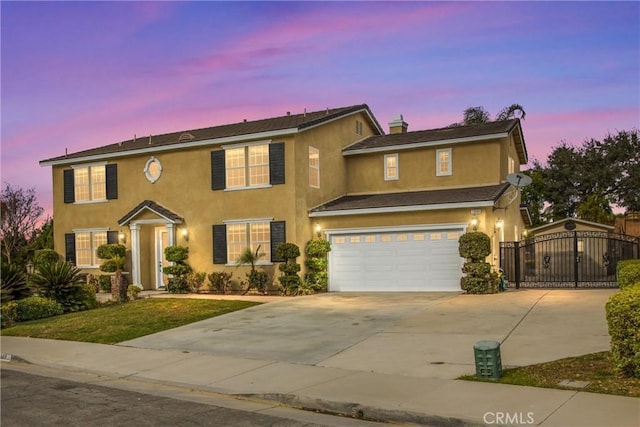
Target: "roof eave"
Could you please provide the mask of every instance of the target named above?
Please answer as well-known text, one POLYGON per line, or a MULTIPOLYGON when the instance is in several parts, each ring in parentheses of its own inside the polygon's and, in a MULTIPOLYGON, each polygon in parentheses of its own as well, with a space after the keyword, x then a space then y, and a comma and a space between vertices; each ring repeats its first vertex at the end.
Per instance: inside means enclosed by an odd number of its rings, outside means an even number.
POLYGON ((337 216, 356 215, 403 212, 424 211, 435 210, 458 209, 468 208, 489 207, 493 206, 493 201, 476 201, 472 202, 461 202, 420 205, 395 206, 372 208, 367 208, 345 209, 309 212, 309 217, 324 217, 337 216))

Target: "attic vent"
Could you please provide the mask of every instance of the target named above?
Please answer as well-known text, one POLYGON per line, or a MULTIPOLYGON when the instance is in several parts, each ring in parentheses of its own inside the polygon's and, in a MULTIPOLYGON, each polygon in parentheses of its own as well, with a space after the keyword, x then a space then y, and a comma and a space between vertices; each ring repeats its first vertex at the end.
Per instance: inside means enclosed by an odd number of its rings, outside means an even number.
POLYGON ((195 139, 195 138, 192 134, 188 132, 183 132, 179 137, 178 141, 181 142, 195 139))

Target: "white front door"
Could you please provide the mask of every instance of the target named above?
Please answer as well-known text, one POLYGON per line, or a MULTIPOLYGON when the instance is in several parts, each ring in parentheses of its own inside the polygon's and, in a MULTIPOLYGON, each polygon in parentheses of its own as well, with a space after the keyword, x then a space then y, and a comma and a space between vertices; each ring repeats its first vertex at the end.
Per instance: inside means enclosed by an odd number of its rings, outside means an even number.
POLYGON ((155 288, 157 289, 165 287, 167 282, 167 275, 163 273, 163 268, 169 264, 164 255, 164 250, 169 244, 169 234, 167 228, 164 226, 155 227, 155 288))

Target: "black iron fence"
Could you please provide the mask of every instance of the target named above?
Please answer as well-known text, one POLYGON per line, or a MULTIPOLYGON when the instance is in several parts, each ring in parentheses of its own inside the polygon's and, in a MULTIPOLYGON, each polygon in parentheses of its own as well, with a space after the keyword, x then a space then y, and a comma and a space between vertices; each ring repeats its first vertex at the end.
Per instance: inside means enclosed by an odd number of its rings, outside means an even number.
POLYGON ((518 242, 501 242, 500 247, 500 265, 509 281, 520 287, 616 287, 616 264, 622 260, 640 258, 640 241, 638 237, 594 231, 564 231, 534 237, 518 242))

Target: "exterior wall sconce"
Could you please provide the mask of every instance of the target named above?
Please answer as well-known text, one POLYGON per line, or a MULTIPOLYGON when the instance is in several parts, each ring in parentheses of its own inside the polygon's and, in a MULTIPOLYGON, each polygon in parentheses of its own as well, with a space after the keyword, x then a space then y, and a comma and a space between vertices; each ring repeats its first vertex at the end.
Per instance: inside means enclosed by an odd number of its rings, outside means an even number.
POLYGON ((34 263, 30 260, 29 260, 26 265, 26 269, 29 276, 30 275, 34 273, 34 263))
POLYGON ((502 219, 498 219, 495 224, 494 231, 497 232, 501 230, 504 226, 504 222, 502 219))
POLYGON ((321 224, 316 224, 314 228, 315 231, 318 238, 322 237, 321 236, 321 233, 322 229, 320 225, 321 224))
POLYGON ((120 244, 126 244, 126 234, 121 230, 118 235, 118 239, 120 244))
POLYGON ((181 229, 182 238, 183 237, 185 241, 189 241, 188 231, 186 227, 185 227, 181 229))
POLYGON ((479 220, 475 217, 471 219, 470 224, 472 228, 473 231, 477 231, 479 223, 479 220))

